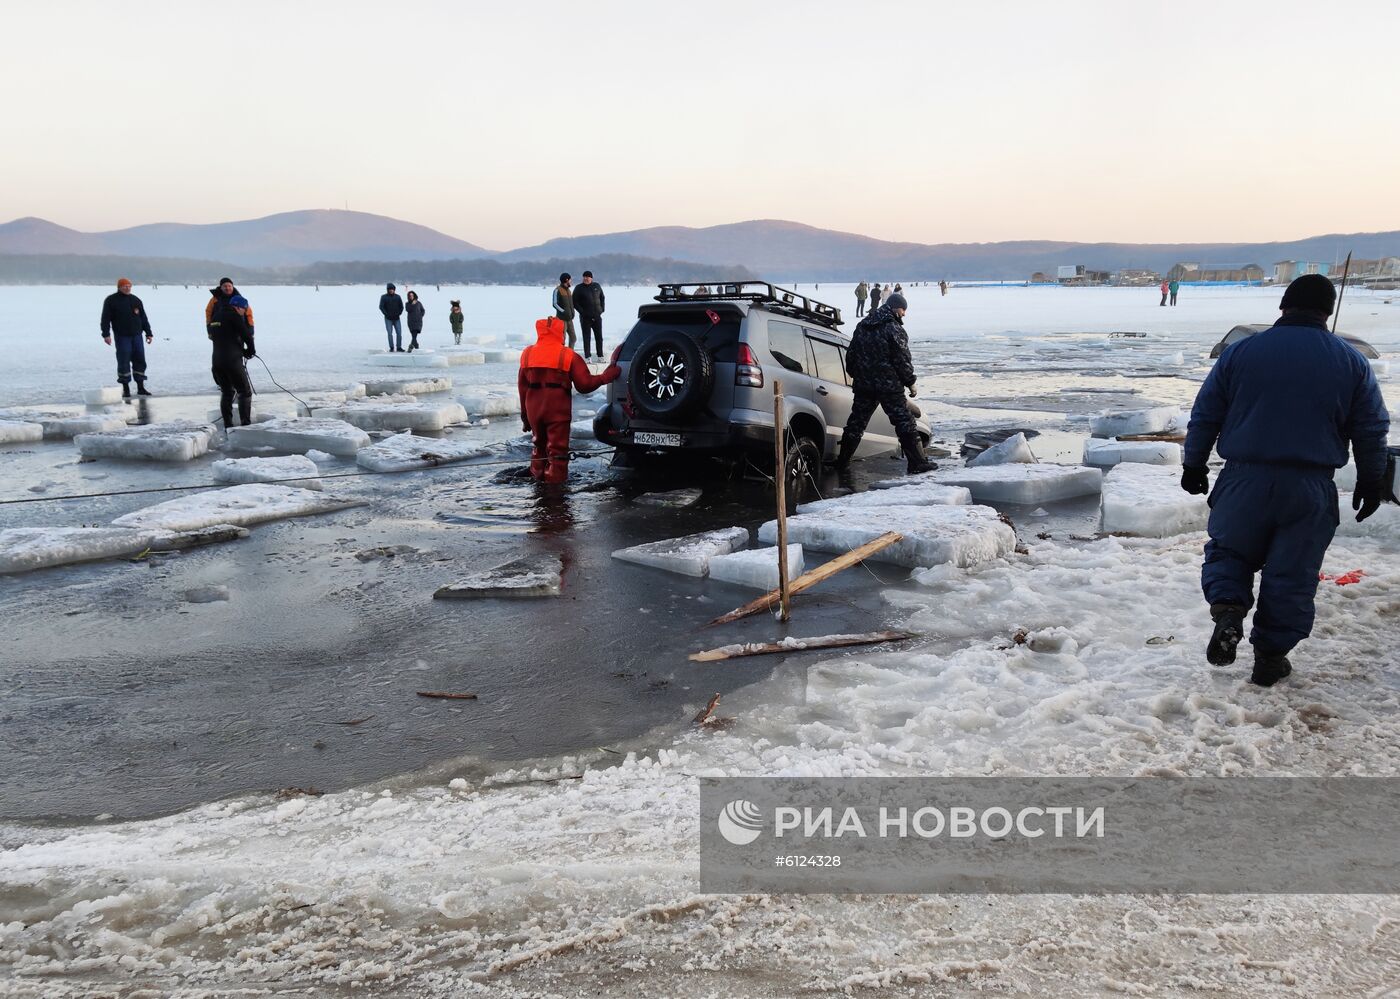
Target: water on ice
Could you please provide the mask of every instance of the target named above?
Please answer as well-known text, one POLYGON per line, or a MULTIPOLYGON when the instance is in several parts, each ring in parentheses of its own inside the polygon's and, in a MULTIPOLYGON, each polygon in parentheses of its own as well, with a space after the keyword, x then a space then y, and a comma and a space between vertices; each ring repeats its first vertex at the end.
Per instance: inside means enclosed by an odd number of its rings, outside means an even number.
POLYGON ((462 461, 483 456, 489 453, 487 448, 464 441, 418 437, 408 432, 391 436, 360 450, 356 456, 357 465, 373 471, 403 471, 462 461))
POLYGON ((216 428, 208 424, 189 421, 172 422, 127 426, 111 430, 81 434, 73 438, 79 452, 84 458, 104 458, 177 462, 187 462, 208 452, 216 428))
MULTIPOLYGON (((787 520, 788 541, 799 543, 808 549, 843 554, 890 531, 902 534, 902 540, 871 555, 871 559, 913 568, 949 563, 963 567, 1008 555, 1016 549, 1015 531, 1001 519, 995 511, 985 506, 935 505, 930 506, 870 506, 855 508, 831 508, 815 513, 799 514, 787 520)), ((777 539, 777 521, 768 521, 759 528, 758 540, 772 545, 777 539)))
POLYGON ((1180 472, 1174 467, 1124 462, 1107 474, 1103 483, 1101 506, 1101 530, 1106 533, 1134 535, 1149 537, 1166 537, 1205 529, 1209 511, 1205 496, 1188 494, 1180 487, 1180 472))
POLYGON ((414 431, 440 431, 453 424, 466 423, 468 414, 460 404, 448 402, 419 402, 408 396, 369 396, 364 399, 314 410, 313 417, 340 420, 365 430, 414 431))
POLYGON ((306 489, 274 484, 251 483, 211 490, 173 499, 120 516, 112 521, 113 526, 172 531, 190 531, 214 525, 226 524, 248 526, 275 520, 326 513, 361 505, 359 501, 331 497, 306 489))
POLYGON ((1038 460, 1032 450, 1023 432, 1018 432, 999 443, 988 448, 966 462, 968 467, 978 467, 1012 463, 1034 464, 1038 460))
POLYGON ((1082 496, 1099 494, 1103 474, 1099 469, 1043 463, 1033 464, 1007 464, 985 467, 941 470, 932 474, 939 483, 966 487, 976 502, 1036 505, 1082 496))
POLYGON ((229 428, 228 440, 231 447, 246 450, 262 448, 303 453, 310 448, 345 457, 353 457, 359 449, 369 445, 370 439, 365 431, 342 420, 322 418, 280 418, 245 427, 229 428))
POLYGON ((563 568, 563 561, 557 553, 526 555, 490 569, 475 573, 440 588, 433 593, 434 599, 480 599, 497 597, 522 598, 556 596, 561 593, 563 568))
MULTIPOLYGON (((766 592, 779 588, 777 547, 768 547, 740 551, 714 557, 709 562, 709 578, 762 590, 766 592)), ((789 543, 787 547, 786 559, 788 580, 792 580, 803 573, 805 565, 802 545, 789 543)))
POLYGON ((710 562, 715 557, 729 554, 748 543, 750 533, 744 528, 735 527, 705 532, 678 538, 659 541, 614 551, 612 557, 621 561, 662 569, 693 577, 703 577, 708 574, 710 562))
POLYGON ((291 479, 302 480, 295 483, 298 487, 320 491, 323 487, 316 477, 321 474, 313 459, 303 455, 291 456, 235 458, 223 459, 213 462, 211 469, 214 480, 221 483, 236 484, 260 482, 274 482, 291 479))

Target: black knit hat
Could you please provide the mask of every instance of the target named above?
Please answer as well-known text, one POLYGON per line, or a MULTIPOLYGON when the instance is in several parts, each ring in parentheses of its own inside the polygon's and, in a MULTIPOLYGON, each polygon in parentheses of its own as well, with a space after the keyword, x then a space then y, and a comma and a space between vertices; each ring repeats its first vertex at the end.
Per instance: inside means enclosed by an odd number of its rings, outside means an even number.
POLYGON ((1335 287, 1329 278, 1320 274, 1308 274, 1299 277, 1292 281, 1285 291, 1280 302, 1280 310, 1300 309, 1332 314, 1336 299, 1335 287))
POLYGON ((885 300, 885 305, 892 309, 903 309, 908 310, 907 301, 902 293, 894 292, 885 300))
POLYGON ((218 282, 220 286, 224 283, 234 284, 234 283, 231 277, 224 277, 218 282))
POLYGON ((567 280, 571 280, 571 275, 566 272, 561 273, 559 279, 561 284, 567 280))

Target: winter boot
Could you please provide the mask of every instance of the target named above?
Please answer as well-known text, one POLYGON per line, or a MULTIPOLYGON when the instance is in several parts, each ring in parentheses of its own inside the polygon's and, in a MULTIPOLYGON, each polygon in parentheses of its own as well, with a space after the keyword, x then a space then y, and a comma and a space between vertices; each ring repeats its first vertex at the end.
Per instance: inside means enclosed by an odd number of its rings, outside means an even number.
POLYGON ((839 473, 847 470, 860 442, 860 437, 853 438, 843 434, 834 466, 839 473))
POLYGON ((122 382, 122 398, 128 401, 131 397, 130 385, 129 382, 122 382))
POLYGON ((1291 664, 1285 654, 1273 653, 1256 647, 1254 664, 1250 679, 1251 683, 1263 687, 1269 687, 1291 675, 1291 664))
POLYGON ((144 381, 142 382, 138 382, 137 393, 138 396, 151 396, 152 394, 146 389, 144 381))
POLYGON ((1212 604, 1211 615, 1215 622, 1215 628, 1207 647, 1207 659, 1214 666, 1226 666, 1235 662, 1237 646, 1243 637, 1243 625, 1246 609, 1240 605, 1222 604, 1212 604))
POLYGON ((910 435, 899 438, 907 461, 907 474, 911 475, 927 473, 937 469, 937 464, 929 461, 924 454, 922 444, 917 435, 910 435))

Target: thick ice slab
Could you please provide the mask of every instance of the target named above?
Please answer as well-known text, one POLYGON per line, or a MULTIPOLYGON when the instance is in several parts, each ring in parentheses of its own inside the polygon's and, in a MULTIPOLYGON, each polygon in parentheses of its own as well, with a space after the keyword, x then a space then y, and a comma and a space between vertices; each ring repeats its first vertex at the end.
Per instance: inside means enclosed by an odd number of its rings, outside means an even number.
POLYGON ((0 420, 38 423, 42 428, 44 439, 69 439, 79 434, 101 432, 121 429, 137 417, 135 411, 90 412, 79 406, 34 406, 0 409, 0 420))
POLYGON ((206 453, 216 430, 212 425, 190 421, 171 421, 173 422, 130 426, 99 432, 79 434, 74 441, 82 457, 175 462, 189 461, 206 453))
POLYGON ((123 400, 120 386, 105 386, 98 388, 85 390, 83 394, 85 404, 92 406, 120 405, 123 400))
POLYGON ((215 461, 212 466, 212 475, 216 482, 235 484, 258 482, 273 482, 290 479, 302 480, 288 484, 319 491, 324 487, 316 478, 321 473, 312 458, 302 455, 294 456, 234 458, 215 461))
POLYGON ((1075 497, 1099 494, 1103 475, 1099 469, 1043 463, 1033 464, 1008 464, 977 468, 951 469, 932 473, 939 483, 967 487, 976 503, 994 503, 1041 504, 1075 497))
MULTIPOLYGON (((482 352, 485 363, 518 363, 522 352, 518 349, 487 349, 482 352)), ((528 342, 533 343, 533 338, 528 342)))
POLYGON ((1031 448, 1024 433, 1018 432, 1000 443, 990 447, 966 462, 968 467, 978 467, 1012 463, 1021 463, 1032 464, 1038 461, 1031 448))
POLYGON ((874 506, 904 506, 967 505, 972 503, 971 493, 966 487, 945 485, 935 482, 927 474, 895 480, 888 480, 867 491, 802 504, 797 507, 797 513, 815 513, 833 509, 855 509, 874 506))
MULTIPOLYGON (((711 558, 709 565, 709 578, 758 589, 766 592, 777 588, 779 584, 777 547, 776 546, 735 552, 711 558)), ((790 543, 787 547, 787 568, 789 581, 800 574, 806 569, 802 545, 790 543)))
POLYGON ((1180 465, 1182 458, 1182 446, 1173 442, 1139 441, 1120 441, 1110 438, 1088 438, 1084 446, 1084 464, 1100 468, 1111 468, 1121 463, 1138 463, 1160 465, 1180 465))
POLYGON ((460 404, 449 402, 433 403, 403 400, 411 398, 406 396, 371 396, 364 399, 312 411, 314 417, 341 420, 365 430, 384 430, 439 431, 450 425, 467 422, 467 412, 460 404))
POLYGON ((399 434, 385 439, 359 451, 355 459, 361 467, 375 471, 396 471, 423 468, 480 457, 489 453, 488 448, 469 442, 420 437, 410 434, 399 434))
POLYGON ((150 549, 173 550, 244 537, 249 533, 244 528, 218 523, 197 531, 183 532, 115 527, 14 528, 0 531, 0 574, 20 573, 43 568, 137 555, 150 549))
POLYGON ((473 574, 436 590, 433 599, 475 599, 501 597, 518 598, 557 596, 561 592, 563 567, 561 557, 555 553, 525 556, 484 571, 473 574))
POLYGON ((749 535, 745 528, 733 527, 655 542, 614 551, 612 557, 621 561, 658 568, 690 576, 703 577, 707 575, 711 560, 718 556, 726 555, 748 543, 749 535))
POLYGON ((228 430, 228 440, 232 447, 250 450, 265 447, 300 453, 314 449, 342 456, 354 456, 359 449, 369 445, 370 439, 365 431, 342 420, 323 418, 285 418, 228 430))
POLYGON ((412 353, 376 353, 367 358, 367 363, 374 367, 425 368, 445 368, 449 366, 448 359, 443 355, 427 351, 416 351, 412 353))
POLYGON ((1117 436, 1158 433, 1177 428, 1177 423, 1183 431, 1186 425, 1180 410, 1169 406, 1137 410, 1105 410, 1091 421, 1091 431, 1095 436, 1112 437, 1117 436))
POLYGON ((518 388, 513 384, 473 386, 457 395, 458 400, 468 413, 474 416, 492 417, 517 414, 521 412, 518 388))
POLYGON ((416 395, 450 391, 453 385, 452 378, 444 376, 411 376, 387 378, 366 379, 364 383, 368 395, 391 395, 398 394, 416 395))
POLYGON ((454 346, 454 347, 439 348, 439 353, 447 359, 450 366, 476 365, 485 363, 485 356, 480 350, 454 346))
MULTIPOLYGON (((1014 551, 1016 540, 1014 530, 998 517, 994 510, 981 506, 875 506, 853 509, 830 509, 816 513, 796 515, 788 519, 788 541, 802 544, 806 549, 843 554, 892 530, 903 534, 903 540, 871 556, 875 560, 915 568, 951 563, 961 568, 998 558, 1014 551)), ((776 521, 768 521, 758 531, 759 540, 770 544, 776 541, 776 521)))
POLYGON ((118 517, 112 526, 173 531, 188 531, 219 524, 247 526, 275 520, 325 513, 360 505, 361 502, 336 498, 304 489, 275 484, 244 484, 180 497, 118 517))
POLYGON ((42 440, 44 436, 44 428, 40 423, 15 420, 0 420, 0 444, 30 442, 42 440))
POLYGON ((1101 506, 1101 530, 1106 533, 1126 534, 1148 537, 1166 537, 1205 529, 1209 513, 1206 497, 1187 494, 1180 487, 1180 472, 1177 468, 1142 464, 1124 463, 1113 469, 1104 479, 1101 506))

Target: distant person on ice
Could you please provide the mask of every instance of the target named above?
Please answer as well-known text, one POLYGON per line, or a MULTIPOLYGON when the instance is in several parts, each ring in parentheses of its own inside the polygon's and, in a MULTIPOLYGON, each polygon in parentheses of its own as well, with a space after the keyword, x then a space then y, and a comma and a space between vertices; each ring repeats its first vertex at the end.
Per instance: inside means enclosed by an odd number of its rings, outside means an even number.
POLYGON ((454 343, 460 345, 463 333, 464 315, 461 308, 460 300, 451 300, 450 304, 449 321, 454 339, 454 343))
POLYGON ((405 309, 407 316, 407 323, 411 339, 407 352, 412 352, 419 347, 417 336, 422 333, 425 312, 425 308, 415 291, 409 290, 407 294, 407 303, 405 309))
POLYGON ((233 426, 233 402, 236 395, 240 424, 247 427, 252 421, 252 400, 253 392, 245 361, 255 356, 254 335, 254 319, 250 304, 237 290, 230 278, 226 277, 211 292, 211 298, 205 309, 207 335, 212 344, 211 364, 213 379, 220 389, 220 411, 225 431, 233 426))
POLYGON ((122 387, 123 399, 131 398, 130 383, 134 372, 138 396, 151 396, 145 387, 147 366, 144 346, 153 343, 153 334, 143 302, 131 293, 132 282, 124 277, 117 280, 117 292, 104 299, 100 322, 102 340, 111 347, 115 341, 118 380, 122 387), (141 343, 143 333, 145 344, 141 343))
POLYGON ((564 344, 565 323, 557 317, 550 317, 536 322, 537 343, 522 350, 518 380, 523 429, 534 434, 530 474, 536 480, 550 484, 563 483, 568 477, 570 432, 573 410, 572 394, 574 390, 587 394, 616 380, 621 372, 617 364, 611 364, 598 375, 591 374, 582 358, 564 344))
POLYGON ((857 318, 864 316, 866 302, 869 296, 869 288, 867 282, 863 281, 855 287, 855 297, 857 302, 856 313, 857 318))
POLYGON ((1338 496, 1332 475, 1347 463, 1349 442, 1358 474, 1352 502, 1358 523, 1374 513, 1383 497, 1389 415, 1369 362, 1326 326, 1337 296, 1330 279, 1316 274, 1299 277, 1288 286, 1281 301, 1282 318, 1271 328, 1227 347, 1201 386, 1193 408, 1184 449, 1182 487, 1187 493, 1206 494, 1209 488, 1207 464, 1213 445, 1226 463, 1212 492, 1201 584, 1215 624, 1206 658, 1216 666, 1232 664, 1253 599, 1254 574, 1260 573, 1259 599, 1250 639, 1255 651, 1251 682, 1268 687, 1291 674, 1288 653, 1312 632, 1315 597, 1323 558, 1338 525, 1338 496))
POLYGON ((405 308, 403 302, 396 292, 396 286, 392 283, 388 283, 386 287, 386 293, 382 295, 379 304, 379 309, 384 318, 386 333, 388 340, 388 352, 403 352, 401 317, 405 308))
POLYGON ((1169 282, 1164 279, 1161 283, 1159 289, 1161 294, 1161 298, 1159 305, 1163 307, 1167 306, 1170 287, 1169 282))
POLYGON ((881 285, 877 282, 871 284, 869 310, 872 314, 879 308, 882 297, 881 285))
POLYGON ((563 323, 567 334, 569 347, 573 348, 576 342, 576 335, 574 323, 576 312, 573 302, 573 294, 571 288, 571 275, 566 272, 560 274, 559 283, 554 290, 552 298, 552 305, 555 315, 563 323))
POLYGON ((597 357, 601 362, 603 355, 601 318, 605 308, 605 295, 600 285, 595 282, 591 271, 585 270, 582 275, 582 283, 573 292, 573 302, 580 321, 585 361, 590 359, 590 329, 595 339, 597 357))
POLYGON ((1177 298, 1180 285, 1179 279, 1173 279, 1168 283, 1169 297, 1169 304, 1173 307, 1177 305, 1177 298))
POLYGON ((862 320, 855 328, 847 355, 847 371, 852 380, 854 401, 841 441, 836 465, 837 471, 845 471, 857 449, 876 407, 880 406, 894 427, 907 460, 908 474, 917 474, 933 470, 937 467, 925 457, 915 422, 904 396, 906 390, 912 399, 916 381, 907 336, 902 325, 908 304, 902 294, 892 294, 883 306, 862 320))

